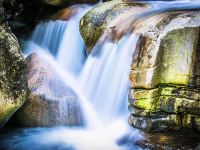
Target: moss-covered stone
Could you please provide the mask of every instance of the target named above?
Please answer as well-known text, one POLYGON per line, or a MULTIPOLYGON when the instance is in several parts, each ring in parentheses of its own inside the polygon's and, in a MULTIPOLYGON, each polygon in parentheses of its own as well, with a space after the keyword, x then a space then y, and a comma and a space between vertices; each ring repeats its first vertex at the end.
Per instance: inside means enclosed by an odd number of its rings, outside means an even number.
POLYGON ((161 41, 161 43, 158 52, 153 54, 156 55, 156 59, 151 53, 150 51, 156 51, 156 47, 149 49, 145 49, 149 52, 142 52, 144 59, 151 59, 154 57, 154 64, 147 64, 151 62, 144 61, 140 61, 137 66, 134 67, 130 75, 130 78, 132 82, 132 87, 152 88, 160 84, 170 84, 190 86, 192 84, 197 86, 198 84, 194 73, 192 73, 196 71, 193 68, 195 64, 195 60, 197 51, 199 36, 199 27, 193 28, 194 27, 188 28, 174 30, 169 32, 161 41))
POLYGON ((0 126, 4 125, 8 120, 14 113, 17 110, 21 107, 24 102, 26 98, 27 92, 27 82, 25 73, 26 67, 24 59, 21 53, 21 51, 16 38, 11 32, 9 28, 6 24, 2 24, 1 26, 0 24, 0 126))
POLYGON ((198 47, 199 33, 199 29, 198 27, 194 28, 189 28, 185 28, 171 31, 165 36, 161 42, 159 51, 156 62, 157 66, 156 65, 156 70, 153 76, 152 82, 152 86, 155 86, 159 84, 169 84, 182 85, 189 86, 191 78, 193 75, 193 68, 196 55, 196 52, 198 47))
POLYGON ((98 5, 91 10, 84 16, 80 22, 80 31, 83 38, 86 44, 88 54, 94 46, 99 40, 105 31, 106 32, 112 32, 109 34, 115 34, 116 39, 118 35, 118 31, 116 29, 116 25, 119 25, 120 20, 125 19, 131 16, 132 18, 139 13, 140 13, 149 8, 149 5, 142 3, 127 2, 122 0, 111 0, 113 1, 106 2, 98 5))
POLYGON ((157 115, 153 116, 141 117, 135 115, 131 115, 129 119, 129 123, 134 127, 141 129, 147 132, 154 132, 163 131, 172 130, 176 130, 180 129, 181 125, 181 121, 179 117, 178 119, 176 115, 157 115))
MULTIPOLYGON (((163 23, 156 22, 154 28, 150 29, 146 28, 141 29, 141 40, 137 48, 133 58, 132 70, 130 76, 132 87, 129 94, 129 101, 130 103, 129 108, 132 114, 130 124, 137 127, 138 125, 134 123, 143 119, 143 121, 150 122, 158 121, 158 125, 164 123, 164 127, 163 130, 174 129, 189 128, 199 129, 199 125, 198 121, 200 117, 200 88, 199 76, 200 70, 199 48, 200 34, 200 21, 199 12, 190 12, 182 14, 170 15, 170 13, 166 14, 168 20, 165 19, 164 23, 160 20, 163 23)), ((143 130, 150 131, 157 131, 154 128, 146 126, 143 130)), ((155 126, 158 130, 162 130, 159 126, 155 126)))

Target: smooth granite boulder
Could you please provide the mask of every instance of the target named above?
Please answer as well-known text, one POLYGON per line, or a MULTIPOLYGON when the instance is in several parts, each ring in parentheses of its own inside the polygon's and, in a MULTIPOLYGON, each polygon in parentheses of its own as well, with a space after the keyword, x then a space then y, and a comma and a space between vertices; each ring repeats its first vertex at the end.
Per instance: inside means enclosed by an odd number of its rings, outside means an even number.
POLYGON ((15 117, 17 122, 22 126, 37 127, 48 127, 60 125, 73 126, 78 126, 83 125, 83 117, 81 109, 79 103, 79 98, 77 94, 63 81, 61 77, 57 72, 54 66, 50 63, 49 58, 42 54, 33 53, 28 56, 26 60, 28 67, 27 73, 28 81, 28 86, 29 90, 28 97, 25 103, 21 109, 17 113, 15 117))

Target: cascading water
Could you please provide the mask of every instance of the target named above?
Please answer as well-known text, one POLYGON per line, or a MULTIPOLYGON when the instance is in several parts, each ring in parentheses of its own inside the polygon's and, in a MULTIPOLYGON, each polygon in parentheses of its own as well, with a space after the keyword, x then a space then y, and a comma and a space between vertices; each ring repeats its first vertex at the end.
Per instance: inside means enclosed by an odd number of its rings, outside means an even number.
MULTIPOLYGON (((61 40, 63 36, 63 34, 67 26, 67 23, 65 21, 61 21, 60 20, 56 21, 50 21, 47 23, 43 22, 38 25, 34 31, 32 37, 31 36, 31 41, 32 41, 44 48, 49 50, 53 55, 56 55, 58 50, 58 46, 60 45, 61 40)), ((30 50, 28 49, 26 50, 30 52, 30 50)))
POLYGON ((80 20, 83 16, 91 7, 87 6, 87 8, 85 5, 85 8, 83 8, 73 17, 67 22, 67 27, 65 31, 59 47, 57 56, 56 58, 58 63, 62 66, 68 71, 74 74, 74 75, 78 75, 79 74, 81 70, 83 65, 86 58, 84 43, 84 42, 79 32, 79 24, 80 20), (73 39, 72 37, 73 35, 73 39))
POLYGON ((26 45, 25 43, 25 53, 28 53, 40 51, 35 48, 36 45, 51 53, 56 59, 58 63, 72 74, 77 75, 81 70, 83 65, 86 58, 86 56, 84 48, 84 43, 79 32, 79 24, 80 20, 87 11, 93 7, 89 6, 84 5, 78 9, 77 10, 76 15, 72 16, 68 21, 59 21, 61 20, 54 21, 42 22, 38 24, 34 31, 30 40, 26 45))
MULTIPOLYGON (((83 69, 83 71, 80 77, 80 81, 82 82, 82 86, 85 91, 88 98, 92 102, 94 106, 96 111, 101 115, 103 122, 109 122, 114 119, 118 118, 121 114, 128 114, 127 111, 128 102, 127 100, 129 83, 128 78, 132 57, 131 57, 135 49, 138 40, 138 36, 134 35, 130 36, 126 36, 121 39, 118 43, 114 43, 106 42, 102 47, 102 48, 97 50, 99 54, 90 55, 87 60, 83 69)), ((127 117, 122 116, 125 118, 127 117)))
MULTIPOLYGON (((129 35, 123 37, 119 42, 115 43, 108 41, 103 45, 101 49, 95 48, 98 54, 92 54, 86 59, 84 44, 79 32, 79 22, 81 18, 91 7, 86 7, 82 9, 68 21, 52 21, 44 23, 40 23, 36 28, 29 42, 24 45, 24 50, 26 55, 35 52, 43 56, 43 58, 55 68, 56 72, 60 75, 62 80, 76 92, 81 100, 80 104, 86 121, 86 126, 77 128, 61 127, 55 127, 50 129, 40 128, 23 130, 22 133, 17 135, 13 140, 9 141, 9 145, 13 145, 7 149, 18 149, 23 150, 31 146, 33 150, 40 149, 54 149, 57 145, 61 149, 94 150, 113 150, 124 149, 118 146, 117 142, 122 143, 120 140, 123 136, 127 135, 130 130, 127 121, 127 101, 128 89, 129 85, 128 78, 132 56, 138 40, 138 36, 134 35, 129 36, 129 35), (78 87, 79 83, 82 84, 80 88, 78 87)), ((131 136, 132 142, 142 138, 139 134, 137 130, 133 130, 134 135, 131 136)), ((60 113, 63 113, 65 108, 65 101, 60 101, 60 113)), ((138 147, 133 145, 136 150, 138 147)))

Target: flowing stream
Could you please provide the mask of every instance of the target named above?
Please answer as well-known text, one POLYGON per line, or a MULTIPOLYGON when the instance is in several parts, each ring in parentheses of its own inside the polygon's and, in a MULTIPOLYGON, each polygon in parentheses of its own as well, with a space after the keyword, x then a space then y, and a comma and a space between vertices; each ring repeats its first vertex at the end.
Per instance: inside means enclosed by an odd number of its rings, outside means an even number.
MULTIPOLYGON (((25 43, 24 47, 25 55, 35 52, 46 57, 51 65, 56 67, 58 72, 66 84, 76 91, 81 100, 80 104, 86 121, 86 126, 82 127, 65 127, 39 128, 27 129, 19 130, 6 141, 7 148, 13 150, 38 150, 42 149, 47 150, 103 150, 140 149, 134 143, 143 138, 141 134, 138 130, 130 128, 127 122, 128 116, 128 93, 129 83, 128 78, 133 54, 137 44, 139 36, 135 34, 128 34, 122 37, 118 42, 114 43, 106 40, 101 47, 94 47, 94 50, 99 51, 97 53, 86 56, 84 43, 79 32, 79 22, 81 18, 86 12, 92 8, 91 6, 85 6, 79 10, 79 12, 67 21, 55 21, 43 22, 37 25, 29 41, 25 43)), ((64 104, 60 103, 60 109, 65 109, 64 104)))

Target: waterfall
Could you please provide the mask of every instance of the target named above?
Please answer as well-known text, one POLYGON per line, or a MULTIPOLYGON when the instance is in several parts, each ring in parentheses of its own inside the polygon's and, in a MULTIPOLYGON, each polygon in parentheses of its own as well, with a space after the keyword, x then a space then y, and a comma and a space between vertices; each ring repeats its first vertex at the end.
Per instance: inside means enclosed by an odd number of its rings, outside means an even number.
POLYGON ((86 56, 84 44, 83 40, 79 32, 79 24, 80 20, 88 10, 89 10, 93 7, 84 5, 82 7, 78 8, 78 10, 75 15, 71 17, 68 21, 63 21, 59 20, 53 21, 42 22, 37 25, 30 39, 26 44, 25 42, 25 53, 37 52, 42 50, 38 50, 38 47, 43 49, 48 52, 49 52, 56 58, 58 63, 72 74, 77 76, 80 72, 84 63, 86 56))
MULTIPOLYGON (((28 129, 20 134, 12 140, 9 141, 10 149, 16 149, 25 150, 26 148, 31 146, 33 150, 42 148, 45 149, 54 149, 54 145, 59 145, 60 149, 94 150, 120 150, 125 148, 119 146, 117 143, 120 139, 128 134, 132 143, 142 137, 137 130, 132 129, 133 136, 129 135, 130 128, 127 122, 128 106, 128 93, 129 83, 128 78, 133 54, 138 40, 138 36, 134 34, 130 35, 126 35, 119 41, 115 43, 108 40, 107 39, 101 48, 96 47, 91 51, 97 51, 97 52, 86 57, 84 43, 79 32, 79 22, 81 18, 91 7, 89 6, 80 9, 78 13, 72 17, 67 21, 51 21, 39 23, 35 29, 29 41, 24 44, 25 55, 35 52, 43 56, 60 76, 63 82, 70 86, 71 89, 78 95, 81 100, 79 103, 86 121, 86 127, 77 128, 61 127, 56 127, 49 129, 28 129)), ((67 108, 66 102, 61 100, 60 103, 60 111, 62 117, 67 108)), ((139 147, 132 145, 136 150, 139 147)))
MULTIPOLYGON (((30 40, 30 41, 34 42, 41 47, 42 47, 52 53, 53 56, 57 55, 57 53, 61 40, 63 36, 63 34, 66 29, 67 25, 66 21, 62 21, 58 20, 56 21, 54 21, 42 22, 37 25, 34 31, 30 40)), ((28 52, 31 50, 29 49, 28 48, 26 52, 28 52)))
MULTIPOLYGON (((56 72, 59 73, 63 80, 73 88, 84 100, 87 99, 87 103, 93 107, 93 113, 99 121, 95 124, 97 126, 108 123, 121 117, 127 119, 128 109, 128 91, 129 83, 128 79, 130 67, 132 59, 132 55, 135 49, 139 37, 135 35, 125 35, 119 42, 115 43, 106 40, 104 44, 99 50, 97 46, 92 51, 98 51, 98 54, 89 55, 87 59, 85 53, 84 44, 79 32, 79 22, 81 18, 91 7, 87 7, 79 13, 71 18, 69 21, 52 21, 45 23, 40 23, 34 31, 28 46, 26 52, 36 52, 41 54, 46 57, 49 63, 56 68, 56 72), (49 58, 49 51, 54 59, 55 60, 49 58), (71 39, 71 35, 75 35, 75 37, 71 39), (53 41, 55 35, 55 44, 53 41), (80 87, 76 86, 80 83, 80 87), (57 48, 54 47, 58 44, 57 48)), ((60 102, 61 108, 60 112, 65 112, 61 109, 65 108, 64 101, 60 102)), ((89 107, 88 105, 84 113, 88 116, 87 110, 89 107)), ((86 120, 96 120, 88 117, 86 120)))
POLYGON ((87 59, 82 73, 80 77, 80 81, 88 99, 89 99, 94 106, 97 111, 101 116, 104 123, 112 120, 117 118, 121 115, 128 114, 127 110, 128 102, 128 97, 127 99, 128 93, 129 83, 128 79, 130 67, 132 60, 132 56, 134 52, 139 37, 134 34, 130 36, 129 35, 125 36, 117 43, 105 42, 101 49, 97 50, 99 54, 90 55, 87 59))
POLYGON ((84 46, 84 42, 79 32, 79 24, 80 20, 87 11, 91 9, 91 7, 86 7, 82 9, 78 11, 78 13, 67 22, 67 27, 65 31, 59 47, 57 56, 56 58, 59 64, 65 68, 65 69, 78 76, 81 70, 83 65, 86 58, 85 48, 84 46), (73 35, 73 39, 72 37, 73 35))

